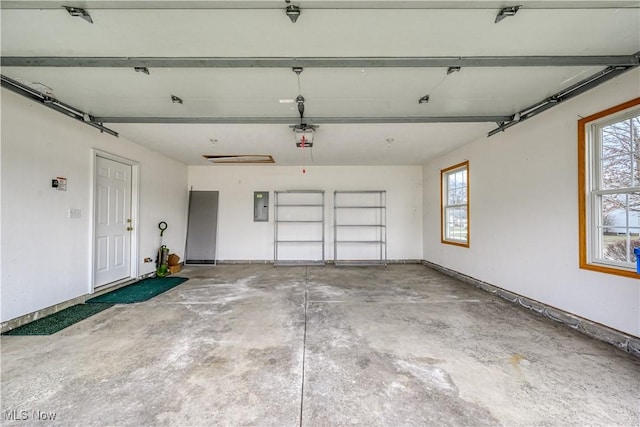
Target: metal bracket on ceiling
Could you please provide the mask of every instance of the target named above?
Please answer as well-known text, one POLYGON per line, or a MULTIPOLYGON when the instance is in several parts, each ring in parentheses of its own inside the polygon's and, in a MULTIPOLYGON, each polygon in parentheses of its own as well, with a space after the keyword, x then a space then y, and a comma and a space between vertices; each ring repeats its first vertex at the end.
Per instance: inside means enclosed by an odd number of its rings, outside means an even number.
POLYGON ((301 11, 299 7, 294 5, 288 5, 285 10, 286 15, 289 17, 292 23, 295 23, 299 17, 301 13, 301 11))
POLYGON ((89 23, 93 24, 93 21, 90 15, 85 9, 75 7, 65 6, 61 6, 65 8, 70 15, 75 17, 79 17, 83 19, 89 23))
POLYGON ((103 124, 96 122, 94 117, 87 113, 60 101, 53 97, 44 94, 28 86, 10 78, 0 74, 1 86, 27 98, 40 103, 45 106, 65 115, 95 128, 102 132, 107 133, 115 137, 119 136, 117 132, 103 126, 103 124))
POLYGON ((319 127, 320 126, 316 125, 305 123, 300 123, 302 124, 290 125, 288 127, 294 130, 309 130, 314 131, 318 129, 319 127))
POLYGON ((522 6, 518 5, 519 6, 506 7, 500 10, 495 19, 495 23, 498 23, 507 17, 515 16, 515 15, 522 6))

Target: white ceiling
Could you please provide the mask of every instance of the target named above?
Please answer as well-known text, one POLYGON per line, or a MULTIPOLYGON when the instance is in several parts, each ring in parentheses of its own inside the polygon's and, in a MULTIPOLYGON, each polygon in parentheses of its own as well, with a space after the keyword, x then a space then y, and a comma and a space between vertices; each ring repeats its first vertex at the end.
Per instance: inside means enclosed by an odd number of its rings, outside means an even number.
POLYGON ((632 55, 640 50, 640 1, 521 1, 522 8, 512 17, 493 23, 500 8, 515 5, 488 1, 298 1, 302 14, 295 24, 284 14, 285 1, 94 1, 72 2, 18 0, 1 2, 1 40, 3 63, 6 57, 118 58, 158 58, 166 60, 163 67, 150 67, 148 75, 103 61, 99 67, 2 66, 2 75, 24 82, 39 82, 51 88, 55 98, 104 121, 107 127, 132 140, 188 164, 207 164, 202 154, 271 154, 279 165, 298 165, 302 158, 289 126, 300 122, 296 104, 282 104, 278 100, 305 96, 305 117, 320 119, 366 118, 380 123, 322 123, 316 132, 313 153, 308 150, 306 161, 321 165, 420 164, 434 156, 475 140, 496 127, 496 123, 406 123, 420 117, 510 116, 604 69, 606 65, 466 67, 447 75, 447 67, 379 67, 370 59, 432 57, 498 57, 632 55), (299 80, 290 67, 263 67, 259 61, 271 58, 282 59, 308 58, 359 59, 360 67, 305 67, 299 80), (196 58, 252 58, 254 67, 194 66, 196 58), (69 15, 61 5, 82 6, 92 16, 93 24, 69 15), (223 123, 115 123, 150 120, 160 122, 164 120, 223 123), (169 66, 174 58, 189 58, 189 67, 169 66), (170 95, 180 96, 184 104, 172 104, 170 95), (430 94, 428 104, 418 104, 419 97, 430 94))

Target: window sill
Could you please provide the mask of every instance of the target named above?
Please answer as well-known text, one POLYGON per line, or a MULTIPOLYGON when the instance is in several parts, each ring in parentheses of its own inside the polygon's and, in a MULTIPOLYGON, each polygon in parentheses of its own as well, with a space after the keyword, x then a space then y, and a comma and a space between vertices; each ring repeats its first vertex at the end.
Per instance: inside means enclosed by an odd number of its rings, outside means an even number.
POLYGON ((469 242, 453 241, 441 239, 441 243, 444 244, 452 245, 456 246, 469 248, 469 242))
POLYGON ((622 269, 601 265, 593 264, 581 263, 579 268, 593 271, 615 275, 637 279, 640 279, 640 274, 634 271, 630 270, 622 269))

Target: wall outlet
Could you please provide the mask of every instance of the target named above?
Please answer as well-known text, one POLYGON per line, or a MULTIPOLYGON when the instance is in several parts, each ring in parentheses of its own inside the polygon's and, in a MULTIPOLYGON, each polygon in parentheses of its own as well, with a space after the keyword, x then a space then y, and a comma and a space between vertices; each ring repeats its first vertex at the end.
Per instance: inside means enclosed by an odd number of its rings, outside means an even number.
POLYGON ((81 218, 81 209, 74 208, 70 208, 68 211, 68 214, 69 218, 74 219, 81 218))

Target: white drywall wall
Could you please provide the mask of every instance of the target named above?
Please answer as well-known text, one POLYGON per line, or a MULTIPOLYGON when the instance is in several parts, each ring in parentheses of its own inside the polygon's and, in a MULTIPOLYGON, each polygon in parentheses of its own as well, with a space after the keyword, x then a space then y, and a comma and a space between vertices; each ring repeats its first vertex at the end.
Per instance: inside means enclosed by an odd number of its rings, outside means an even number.
POLYGON ((137 225, 139 262, 138 274, 143 275, 156 269, 154 263, 143 263, 145 256, 154 258, 160 242, 157 224, 164 219, 170 226, 165 233, 165 242, 172 252, 183 255, 186 230, 187 192, 187 166, 121 138, 112 137, 3 89, 1 118, 2 206, 2 245, 1 320, 5 321, 88 293, 91 287, 91 228, 93 148, 138 162, 140 171, 139 218, 137 225), (66 192, 51 188, 51 179, 58 176, 66 177, 68 188, 66 192), (67 212, 70 208, 81 209, 81 219, 70 219, 67 212))
POLYGON ((212 165, 212 166, 189 166, 189 187, 198 191, 220 191, 219 202, 217 258, 221 260, 272 260, 274 227, 273 220, 273 205, 274 191, 293 190, 325 190, 325 256, 327 260, 333 259, 333 191, 338 190, 387 190, 387 202, 388 260, 422 260, 421 236, 422 230, 422 170, 420 166, 366 166, 307 167, 307 173, 303 175, 301 167, 282 167, 275 165, 245 166, 212 165), (253 191, 270 191, 269 222, 253 222, 253 191))
POLYGON ((577 119, 640 96, 640 71, 635 70, 491 138, 483 138, 431 161, 424 168, 424 258, 429 261, 630 334, 640 337, 640 280, 579 269, 578 258, 577 119), (470 249, 440 243, 440 170, 469 159, 470 199, 470 249))

